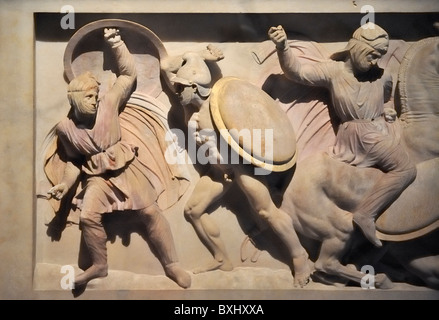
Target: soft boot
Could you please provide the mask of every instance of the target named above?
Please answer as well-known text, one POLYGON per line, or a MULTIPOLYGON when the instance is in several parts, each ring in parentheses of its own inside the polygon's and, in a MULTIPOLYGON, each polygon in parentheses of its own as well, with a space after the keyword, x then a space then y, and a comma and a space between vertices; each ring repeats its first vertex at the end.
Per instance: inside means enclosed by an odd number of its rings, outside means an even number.
POLYGON ((360 213, 355 213, 353 217, 353 220, 355 224, 359 227, 364 235, 374 246, 378 247, 382 247, 382 243, 376 236, 376 229, 374 217, 370 216, 360 213))
POLYGON ((99 226, 95 226, 83 225, 82 229, 84 240, 90 254, 92 265, 82 273, 78 275, 75 279, 75 286, 79 286, 87 284, 91 280, 93 279, 107 276, 108 272, 107 257, 107 251, 106 244, 107 238, 103 227, 99 226))

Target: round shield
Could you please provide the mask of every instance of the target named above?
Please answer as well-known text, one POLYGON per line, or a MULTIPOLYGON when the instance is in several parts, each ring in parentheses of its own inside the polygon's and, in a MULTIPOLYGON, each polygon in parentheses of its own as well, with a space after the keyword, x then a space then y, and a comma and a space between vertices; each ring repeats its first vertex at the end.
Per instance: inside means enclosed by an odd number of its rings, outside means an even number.
POLYGON ((233 77, 224 77, 215 83, 212 89, 210 104, 210 110, 213 121, 221 136, 230 146, 236 152, 243 158, 254 165, 271 171, 280 172, 290 169, 296 163, 296 137, 291 123, 283 110, 266 92, 247 81, 233 77))
POLYGON ((115 75, 113 71, 115 67, 114 62, 114 58, 109 53, 108 46, 104 42, 103 32, 104 28, 115 28, 119 29, 123 39, 135 61, 138 72, 137 79, 136 90, 142 92, 151 96, 156 97, 163 91, 160 78, 160 61, 168 56, 165 48, 159 37, 149 29, 142 25, 131 21, 119 19, 104 19, 91 22, 78 29, 70 39, 64 53, 64 71, 68 82, 85 71, 91 71, 98 79, 101 84, 100 91, 102 96, 114 81, 115 75))

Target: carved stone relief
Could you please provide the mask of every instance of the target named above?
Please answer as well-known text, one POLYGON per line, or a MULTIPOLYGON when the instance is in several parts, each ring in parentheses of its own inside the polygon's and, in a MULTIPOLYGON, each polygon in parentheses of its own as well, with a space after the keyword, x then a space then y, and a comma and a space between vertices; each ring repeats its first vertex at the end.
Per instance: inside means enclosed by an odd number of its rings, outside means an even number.
MULTIPOLYGON (((61 84, 54 95, 61 108, 52 112, 45 122, 42 107, 48 100, 49 88, 42 83, 37 91, 38 142, 45 147, 37 157, 37 230, 34 286, 41 290, 59 290, 62 266, 72 266, 75 280, 64 278, 77 294, 89 289, 179 289, 324 289, 374 287, 387 290, 399 285, 415 285, 437 290, 439 286, 438 137, 439 37, 432 37, 410 43, 389 37, 378 25, 352 30, 351 41, 334 45, 290 38, 280 25, 266 30, 266 41, 245 43, 164 43, 148 26, 122 19, 105 19, 86 24, 62 46, 65 83, 61 84), (91 99, 88 113, 85 99, 91 99)), ((37 81, 43 78, 37 65, 37 81)))

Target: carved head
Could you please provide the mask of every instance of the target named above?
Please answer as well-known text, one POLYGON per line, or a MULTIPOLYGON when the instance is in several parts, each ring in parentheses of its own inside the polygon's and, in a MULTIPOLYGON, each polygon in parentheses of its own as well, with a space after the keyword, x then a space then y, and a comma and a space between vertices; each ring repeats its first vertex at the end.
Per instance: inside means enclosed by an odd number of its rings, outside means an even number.
POLYGON ((183 105, 190 103, 192 100, 194 94, 198 94, 201 98, 207 98, 210 94, 211 89, 210 84, 212 80, 210 70, 206 63, 204 58, 197 52, 187 52, 182 56, 183 63, 176 73, 174 77, 170 79, 176 90, 177 96, 178 94, 183 105))
POLYGON ((68 85, 68 90, 67 94, 69 102, 73 109, 77 119, 82 119, 80 118, 94 116, 96 113, 98 105, 99 83, 93 74, 86 72, 74 78, 68 85))
POLYGON ((368 45, 377 51, 383 54, 387 52, 389 44, 389 37, 386 31, 379 26, 370 22, 369 22, 356 30, 353 34, 352 38, 368 45))
POLYGON ((344 50, 335 53, 330 57, 335 60, 344 60, 350 58, 355 69, 361 72, 366 72, 377 65, 378 60, 387 52, 389 44, 389 37, 386 31, 377 25, 370 22, 358 28, 353 34, 344 50))

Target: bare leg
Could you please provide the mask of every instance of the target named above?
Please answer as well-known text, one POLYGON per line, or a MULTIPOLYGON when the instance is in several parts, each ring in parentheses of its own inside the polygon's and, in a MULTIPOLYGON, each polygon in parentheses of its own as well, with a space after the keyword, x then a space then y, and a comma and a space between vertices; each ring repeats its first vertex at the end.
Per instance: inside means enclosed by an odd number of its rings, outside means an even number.
POLYGON ((165 217, 162 215, 161 211, 157 205, 153 205, 140 211, 141 217, 145 225, 148 236, 152 244, 158 253, 159 259, 165 270, 165 274, 183 288, 188 288, 191 284, 191 278, 189 274, 180 267, 174 243, 174 241, 169 224, 165 217))
POLYGON ((304 287, 309 281, 311 270, 307 252, 301 244, 293 225, 291 217, 288 214, 276 207, 266 186, 263 182, 242 169, 236 175, 236 181, 246 195, 252 207, 269 225, 280 238, 286 246, 291 257, 294 273, 294 282, 296 286, 304 287))
POLYGON ((199 273, 219 269, 226 271, 232 270, 233 266, 229 259, 223 242, 220 237, 220 229, 206 212, 209 206, 223 195, 226 190, 228 183, 213 180, 210 176, 202 176, 195 187, 192 194, 185 207, 184 212, 186 217, 193 227, 199 238, 213 256, 213 260, 209 265, 198 268, 193 271, 195 273, 199 273))

